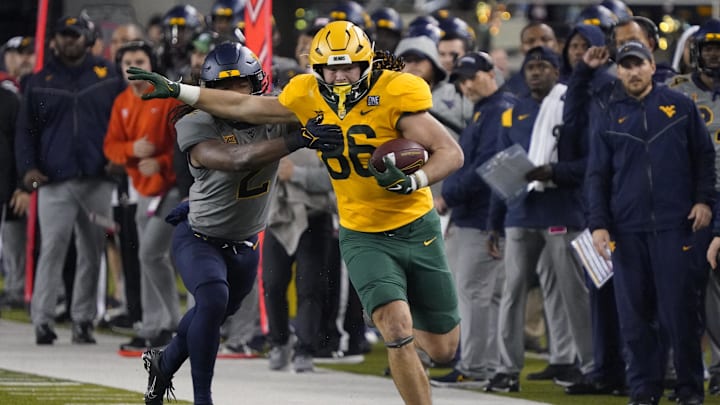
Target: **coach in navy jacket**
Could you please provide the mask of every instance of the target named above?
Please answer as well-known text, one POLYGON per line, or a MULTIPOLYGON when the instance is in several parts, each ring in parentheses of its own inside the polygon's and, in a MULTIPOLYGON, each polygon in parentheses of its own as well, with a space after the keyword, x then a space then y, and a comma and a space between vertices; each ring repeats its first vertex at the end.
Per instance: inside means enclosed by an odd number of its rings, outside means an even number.
POLYGON ((62 269, 70 238, 74 234, 77 253, 76 273, 73 287, 70 313, 73 322, 72 342, 78 344, 91 344, 96 342, 92 333, 93 321, 97 317, 96 302, 100 259, 104 246, 105 228, 112 219, 110 204, 113 186, 105 177, 104 139, 114 99, 123 89, 123 82, 105 60, 94 57, 89 51, 94 37, 92 24, 82 17, 63 17, 57 23, 53 32, 54 54, 46 67, 29 78, 25 91, 16 129, 16 141, 17 167, 26 187, 38 189, 38 218, 42 236, 35 283, 31 305, 31 315, 35 330, 37 344, 50 345, 57 337, 53 329, 55 306, 61 282, 62 269))
POLYGON ((700 342, 703 331, 701 316, 705 269, 694 265, 694 232, 708 225, 715 196, 714 150, 703 121, 692 100, 680 93, 651 81, 655 67, 651 52, 640 42, 627 42, 618 52, 618 76, 622 83, 622 93, 613 94, 604 115, 592 134, 588 172, 589 223, 595 247, 601 255, 612 257, 615 292, 632 403, 656 403, 662 395, 667 346, 666 337, 670 340, 677 377, 676 392, 679 403, 701 403, 704 395, 702 353, 700 342))

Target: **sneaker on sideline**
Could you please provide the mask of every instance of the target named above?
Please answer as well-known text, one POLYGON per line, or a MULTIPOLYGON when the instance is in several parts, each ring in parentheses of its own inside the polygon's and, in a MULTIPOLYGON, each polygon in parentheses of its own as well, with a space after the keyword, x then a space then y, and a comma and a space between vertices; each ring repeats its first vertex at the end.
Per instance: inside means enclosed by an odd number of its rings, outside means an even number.
POLYGON ((295 373, 312 372, 314 371, 313 360, 312 356, 308 354, 295 354, 293 361, 293 370, 295 373))
POLYGON ((511 392, 519 392, 520 388, 519 380, 519 376, 516 374, 499 373, 492 377, 484 389, 487 392, 500 392, 504 393, 511 392))
POLYGON ((269 366, 270 370, 282 370, 288 367, 292 358, 295 339, 291 336, 285 345, 277 346, 273 346, 270 350, 268 355, 269 357, 269 366))
POLYGON ((454 368, 451 372, 443 376, 430 378, 430 384, 435 387, 444 388, 457 388, 480 389, 486 387, 489 382, 487 379, 474 378, 466 375, 455 369, 454 368))

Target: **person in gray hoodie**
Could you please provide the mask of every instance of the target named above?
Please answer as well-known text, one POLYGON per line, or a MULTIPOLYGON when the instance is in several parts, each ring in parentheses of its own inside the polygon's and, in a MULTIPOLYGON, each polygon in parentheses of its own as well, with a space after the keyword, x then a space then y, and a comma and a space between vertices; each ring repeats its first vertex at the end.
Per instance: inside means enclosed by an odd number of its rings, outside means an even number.
POLYGON ((406 38, 400 41, 395 51, 396 55, 403 58, 405 65, 403 71, 423 78, 431 88, 433 103, 430 113, 447 128, 456 140, 472 116, 473 106, 469 99, 464 98, 456 89, 454 85, 446 81, 447 73, 441 64, 436 44, 428 37, 421 36, 406 38))

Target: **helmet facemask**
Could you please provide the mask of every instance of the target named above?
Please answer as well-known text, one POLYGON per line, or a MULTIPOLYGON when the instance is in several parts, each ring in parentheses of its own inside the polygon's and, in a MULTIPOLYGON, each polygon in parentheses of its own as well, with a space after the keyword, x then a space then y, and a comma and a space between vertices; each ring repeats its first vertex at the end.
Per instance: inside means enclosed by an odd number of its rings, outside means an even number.
POLYGON ((319 84, 320 92, 329 103, 337 105, 338 115, 343 118, 348 108, 355 104, 364 97, 369 89, 374 54, 373 45, 364 31, 357 26, 347 21, 335 21, 328 24, 319 31, 312 40, 309 59, 313 72, 319 84), (323 72, 324 68, 335 66, 346 66, 357 62, 361 71, 360 78, 352 83, 329 83, 325 81, 323 72))

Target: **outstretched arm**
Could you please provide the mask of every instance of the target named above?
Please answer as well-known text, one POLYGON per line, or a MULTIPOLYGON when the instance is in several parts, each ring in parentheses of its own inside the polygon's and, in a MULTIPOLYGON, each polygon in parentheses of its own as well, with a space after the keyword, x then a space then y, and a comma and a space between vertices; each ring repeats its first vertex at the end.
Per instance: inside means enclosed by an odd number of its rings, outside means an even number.
POLYGON ((285 123, 298 122, 294 114, 279 103, 276 97, 255 96, 242 94, 233 91, 203 88, 178 83, 170 80, 159 74, 131 66, 127 71, 129 75, 128 80, 146 80, 154 86, 153 92, 142 95, 143 99, 160 98, 167 98, 172 97, 205 111, 217 117, 235 120, 252 124, 279 123, 285 123))
MULTIPOLYGON (((298 122, 293 112, 289 110, 279 103, 277 97, 267 96, 255 96, 237 93, 233 91, 203 88, 182 84, 180 93, 182 97, 185 86, 199 90, 197 101, 191 105, 218 117, 254 124, 275 123, 293 123, 298 122)), ((178 96, 181 101, 187 101, 178 96)))

